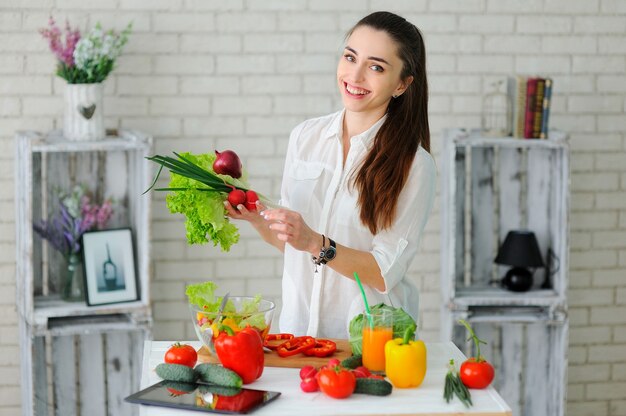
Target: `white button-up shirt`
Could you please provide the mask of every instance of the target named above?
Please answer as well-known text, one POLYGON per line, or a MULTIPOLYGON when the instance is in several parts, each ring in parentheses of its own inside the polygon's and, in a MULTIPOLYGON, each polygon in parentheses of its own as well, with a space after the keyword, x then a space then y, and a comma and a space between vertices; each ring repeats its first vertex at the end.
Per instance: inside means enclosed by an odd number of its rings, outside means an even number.
MULTIPOLYGON (((350 139, 350 150, 343 165, 342 130, 344 110, 330 115, 306 121, 294 128, 290 136, 285 165, 281 193, 281 205, 300 213, 311 228, 331 238, 339 244, 355 249, 369 252, 374 256, 385 282, 384 293, 365 285, 365 290, 370 306, 382 302, 402 308, 417 320, 418 312, 418 288, 407 276, 407 270, 416 253, 423 230, 432 207, 435 191, 436 170, 433 157, 421 147, 417 151, 406 184, 398 197, 397 214, 393 226, 374 235, 360 221, 356 190, 350 190, 348 184, 351 171, 364 158, 385 118, 382 118, 366 131, 350 139)), ((286 243, 284 254, 284 266, 282 284, 282 309, 279 323, 281 332, 331 338, 348 338, 348 323, 356 315, 363 312, 364 304, 357 283, 326 266, 319 266, 317 274, 310 253, 296 250, 286 243)))

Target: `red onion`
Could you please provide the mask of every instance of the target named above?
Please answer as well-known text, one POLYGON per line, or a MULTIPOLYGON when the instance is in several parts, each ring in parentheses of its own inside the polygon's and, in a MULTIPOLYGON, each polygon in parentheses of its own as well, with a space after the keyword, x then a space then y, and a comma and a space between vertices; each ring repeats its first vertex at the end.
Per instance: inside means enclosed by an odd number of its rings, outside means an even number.
POLYGON ((234 178, 240 178, 242 175, 242 164, 238 156, 235 152, 230 150, 226 150, 222 152, 218 152, 216 149, 215 153, 216 155, 216 159, 213 164, 213 169, 216 173, 220 174, 229 175, 234 178))

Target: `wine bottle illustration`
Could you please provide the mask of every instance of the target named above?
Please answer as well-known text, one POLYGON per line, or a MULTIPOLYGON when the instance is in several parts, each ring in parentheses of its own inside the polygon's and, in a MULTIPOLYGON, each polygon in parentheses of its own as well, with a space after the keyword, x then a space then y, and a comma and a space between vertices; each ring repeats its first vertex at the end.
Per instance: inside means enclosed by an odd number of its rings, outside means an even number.
POLYGON ((107 260, 104 262, 102 267, 103 275, 107 291, 108 290, 115 290, 117 285, 117 277, 118 279, 117 270, 117 266, 112 262, 110 252, 109 245, 110 244, 106 243, 107 256, 107 260))

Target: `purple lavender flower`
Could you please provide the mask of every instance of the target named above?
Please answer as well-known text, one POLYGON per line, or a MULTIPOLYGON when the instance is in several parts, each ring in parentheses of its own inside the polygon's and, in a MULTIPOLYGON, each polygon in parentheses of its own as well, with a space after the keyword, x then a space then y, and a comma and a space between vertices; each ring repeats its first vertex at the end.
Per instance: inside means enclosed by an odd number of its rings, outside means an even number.
POLYGON ((35 232, 43 238, 50 242, 54 249, 55 249, 64 255, 69 251, 67 246, 67 242, 63 236, 63 232, 62 227, 58 221, 47 221, 41 220, 36 223, 32 225, 35 232))
POLYGON ((73 193, 67 197, 59 197, 59 211, 47 221, 41 220, 33 224, 33 230, 43 238, 49 241, 53 248, 57 250, 66 257, 79 253, 81 249, 80 240, 84 233, 96 229, 101 229, 105 227, 112 214, 112 205, 110 200, 106 200, 101 206, 95 204, 91 204, 88 196, 84 195, 81 187, 76 187, 73 193), (71 211, 69 206, 77 206, 80 201, 80 209, 71 211))

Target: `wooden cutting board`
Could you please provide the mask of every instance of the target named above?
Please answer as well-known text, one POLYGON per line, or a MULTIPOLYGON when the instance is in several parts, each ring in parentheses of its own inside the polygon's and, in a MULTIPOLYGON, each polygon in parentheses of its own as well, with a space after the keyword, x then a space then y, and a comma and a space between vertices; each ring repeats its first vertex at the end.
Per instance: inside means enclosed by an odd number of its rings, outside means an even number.
MULTIPOLYGON (((275 351, 265 352, 265 366, 270 367, 300 368, 306 365, 311 365, 315 367, 320 367, 327 364, 330 358, 335 358, 341 361, 346 358, 352 356, 350 345, 347 339, 332 339, 337 345, 337 349, 332 356, 322 358, 316 357, 309 357, 302 354, 298 354, 293 356, 282 358, 275 351)), ((206 346, 202 346, 198 351, 198 362, 219 363, 217 357, 212 355, 206 346)))

